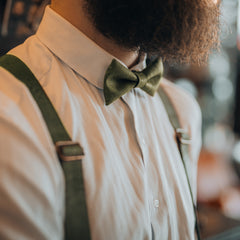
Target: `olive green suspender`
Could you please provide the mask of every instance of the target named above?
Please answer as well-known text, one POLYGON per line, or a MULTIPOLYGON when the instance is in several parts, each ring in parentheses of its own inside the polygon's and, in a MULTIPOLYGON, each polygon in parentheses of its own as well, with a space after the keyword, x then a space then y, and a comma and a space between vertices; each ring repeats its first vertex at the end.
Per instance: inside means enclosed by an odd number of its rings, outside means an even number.
MULTIPOLYGON (((82 161, 84 157, 84 152, 79 143, 72 141, 48 97, 31 71, 21 60, 13 55, 7 55, 0 57, 0 66, 4 68, 25 84, 28 88, 36 102, 43 116, 56 149, 57 154, 65 175, 66 194, 65 231, 65 239, 70 240, 91 240, 89 223, 85 195, 83 178, 82 161)), ((185 162, 189 161, 189 148, 190 140, 186 132, 181 127, 176 113, 171 101, 161 87, 159 93, 167 111, 171 124, 175 130, 178 147, 187 178, 189 188, 192 200, 196 222, 195 228, 198 240, 200 240, 200 233, 197 218, 197 212, 186 167, 185 162)))

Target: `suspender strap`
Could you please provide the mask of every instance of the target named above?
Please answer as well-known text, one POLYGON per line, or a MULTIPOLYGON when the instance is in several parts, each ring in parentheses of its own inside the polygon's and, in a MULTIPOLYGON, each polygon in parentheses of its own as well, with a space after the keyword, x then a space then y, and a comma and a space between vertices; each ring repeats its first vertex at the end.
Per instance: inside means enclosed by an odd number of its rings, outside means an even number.
POLYGON ((191 141, 186 130, 182 128, 181 127, 176 111, 170 99, 164 90, 160 87, 158 91, 166 110, 168 114, 169 119, 175 131, 178 147, 181 157, 185 172, 187 179, 188 185, 190 192, 192 203, 195 216, 195 229, 197 237, 198 240, 200 240, 201 239, 199 225, 198 219, 197 210, 194 200, 190 182, 186 166, 186 163, 190 161, 189 156, 189 148, 191 141))
POLYGON ((12 55, 5 55, 0 58, 0 65, 12 74, 27 86, 38 106, 46 123, 53 142, 55 144, 57 153, 65 175, 66 193, 65 239, 72 240, 80 240, 78 239, 90 240, 90 231, 88 218, 83 176, 82 161, 84 154, 82 147, 77 142, 73 142, 63 125, 57 113, 43 89, 36 78, 28 67, 18 58, 12 55))

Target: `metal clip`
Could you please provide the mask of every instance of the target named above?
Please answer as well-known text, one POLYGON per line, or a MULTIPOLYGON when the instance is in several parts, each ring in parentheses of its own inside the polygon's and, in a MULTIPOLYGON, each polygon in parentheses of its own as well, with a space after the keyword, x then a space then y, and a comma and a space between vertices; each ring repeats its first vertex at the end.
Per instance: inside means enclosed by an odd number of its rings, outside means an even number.
POLYGON ((56 150, 59 158, 63 161, 71 161, 82 160, 84 157, 85 156, 82 148, 78 142, 68 141, 59 141, 55 143, 56 150))
POLYGON ((176 131, 176 136, 180 143, 187 145, 190 145, 191 143, 191 139, 189 137, 188 133, 185 129, 179 128, 177 128, 176 131))

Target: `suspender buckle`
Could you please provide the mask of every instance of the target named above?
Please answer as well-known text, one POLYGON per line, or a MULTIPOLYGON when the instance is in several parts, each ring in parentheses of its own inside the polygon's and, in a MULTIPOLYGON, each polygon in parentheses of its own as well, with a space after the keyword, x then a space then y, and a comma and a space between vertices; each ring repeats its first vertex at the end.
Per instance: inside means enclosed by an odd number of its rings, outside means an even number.
POLYGON ((177 139, 181 144, 190 145, 191 143, 191 139, 188 134, 188 133, 185 129, 179 128, 177 128, 176 131, 176 135, 177 139))
POLYGON ((56 150, 59 158, 63 161, 72 161, 81 160, 85 157, 84 152, 82 148, 78 142, 68 141, 59 141, 55 143, 56 150))

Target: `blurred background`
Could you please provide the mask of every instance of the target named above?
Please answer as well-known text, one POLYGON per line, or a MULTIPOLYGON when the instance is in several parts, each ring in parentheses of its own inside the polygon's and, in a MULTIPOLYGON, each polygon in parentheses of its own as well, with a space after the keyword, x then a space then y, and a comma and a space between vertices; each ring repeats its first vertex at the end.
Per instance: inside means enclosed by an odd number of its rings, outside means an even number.
MULTIPOLYGON (((209 60, 208 65, 202 67, 189 65, 179 66, 167 66, 165 63, 165 74, 167 78, 171 80, 194 96, 197 100, 202 110, 203 124, 202 132, 203 140, 203 144, 199 162, 198 181, 198 197, 199 215, 202 235, 203 239, 214 240, 240 240, 240 13, 240 5, 238 0, 221 0, 221 49, 217 52, 212 53, 209 60)), ((10 49, 22 42, 29 36, 35 32, 41 19, 45 7, 51 0, 0 0, 0 55, 4 54, 10 49)))

